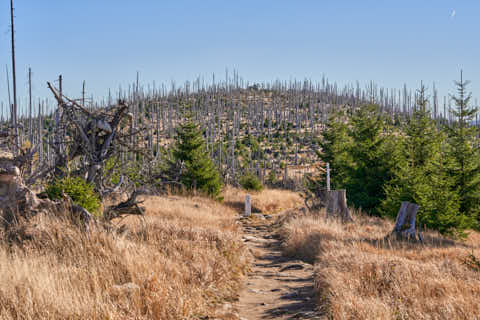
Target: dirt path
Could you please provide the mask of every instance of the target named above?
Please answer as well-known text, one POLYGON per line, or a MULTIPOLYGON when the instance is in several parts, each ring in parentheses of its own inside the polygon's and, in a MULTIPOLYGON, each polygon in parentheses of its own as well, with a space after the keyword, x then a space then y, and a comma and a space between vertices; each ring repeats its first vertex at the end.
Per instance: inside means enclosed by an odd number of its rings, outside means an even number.
POLYGON ((313 291, 313 266, 298 260, 293 260, 282 256, 279 240, 272 225, 272 218, 267 215, 262 217, 258 215, 256 219, 241 219, 245 233, 243 240, 252 252, 255 258, 251 271, 246 282, 246 288, 241 292, 236 308, 239 312, 240 317, 244 320, 267 319, 323 319, 316 310, 315 298, 313 291))

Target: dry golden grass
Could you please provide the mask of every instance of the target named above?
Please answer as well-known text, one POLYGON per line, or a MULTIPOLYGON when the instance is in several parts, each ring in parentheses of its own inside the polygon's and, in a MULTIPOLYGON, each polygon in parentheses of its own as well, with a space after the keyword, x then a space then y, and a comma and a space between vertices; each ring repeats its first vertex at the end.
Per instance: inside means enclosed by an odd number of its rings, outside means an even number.
POLYGON ((258 212, 271 214, 280 212, 288 209, 295 208, 303 204, 303 199, 299 194, 288 190, 270 189, 265 189, 259 192, 249 191, 230 187, 226 187, 223 193, 224 199, 224 204, 240 212, 244 211, 245 195, 247 194, 251 194, 252 212, 258 212))
POLYGON ((147 215, 144 224, 132 217, 117 223, 126 225, 127 232, 119 234, 98 227, 87 234, 65 222, 43 217, 36 219, 35 224, 18 228, 16 232, 3 235, 0 253, 0 319, 191 319, 215 314, 219 303, 236 297, 241 278, 246 270, 249 257, 240 239, 240 229, 235 220, 236 213, 228 207, 207 199, 172 197, 165 198, 149 197, 146 201, 147 215))
POLYGON ((457 242, 443 238, 434 232, 425 233, 426 245, 410 244, 385 237, 393 228, 393 224, 387 220, 356 215, 356 222, 345 226, 337 222, 327 222, 323 219, 309 216, 288 220, 280 230, 284 240, 285 254, 298 256, 316 263, 316 285, 319 304, 332 319, 480 319, 480 271, 468 266, 464 263, 471 253, 480 258, 480 234, 473 232, 467 242, 457 242))

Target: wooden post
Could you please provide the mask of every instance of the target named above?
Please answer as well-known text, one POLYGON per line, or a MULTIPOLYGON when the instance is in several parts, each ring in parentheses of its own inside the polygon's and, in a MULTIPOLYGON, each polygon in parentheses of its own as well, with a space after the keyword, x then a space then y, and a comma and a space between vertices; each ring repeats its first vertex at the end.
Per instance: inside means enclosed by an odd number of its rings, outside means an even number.
POLYGON ((38 119, 37 138, 37 142, 39 145, 39 159, 40 163, 43 163, 44 158, 43 157, 44 155, 42 129, 43 124, 42 123, 42 115, 40 99, 39 98, 38 113, 38 119))
MULTIPOLYGON (((63 130, 60 130, 61 122, 63 112, 59 102, 58 105, 56 113, 56 129, 58 130, 55 143, 57 148, 62 152, 63 152, 63 145, 62 143, 64 139, 64 134, 63 130)), ((63 78, 60 74, 58 79, 59 85, 59 94, 62 99, 63 97, 63 78)), ((66 163, 63 164, 66 166, 66 163)))
POLYGON ((251 197, 248 193, 245 197, 245 217, 249 217, 251 214, 251 197))

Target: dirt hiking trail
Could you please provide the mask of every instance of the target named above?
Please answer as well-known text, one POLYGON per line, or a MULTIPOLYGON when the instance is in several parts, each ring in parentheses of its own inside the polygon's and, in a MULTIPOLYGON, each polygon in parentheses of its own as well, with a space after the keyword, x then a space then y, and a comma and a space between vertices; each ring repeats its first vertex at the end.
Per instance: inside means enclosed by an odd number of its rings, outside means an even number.
POLYGON ((244 231, 243 241, 248 246, 254 257, 251 270, 246 281, 244 290, 240 293, 239 300, 235 305, 241 320, 268 319, 324 319, 316 309, 313 274, 313 266, 302 261, 282 256, 281 243, 276 232, 278 216, 255 214, 253 218, 240 218, 244 231))

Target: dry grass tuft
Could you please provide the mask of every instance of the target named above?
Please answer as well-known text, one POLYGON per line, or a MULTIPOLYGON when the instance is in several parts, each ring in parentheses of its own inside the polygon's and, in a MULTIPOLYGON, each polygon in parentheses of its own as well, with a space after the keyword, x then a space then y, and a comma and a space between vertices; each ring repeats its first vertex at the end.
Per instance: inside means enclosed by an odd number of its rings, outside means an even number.
POLYGON ((298 193, 286 190, 272 189, 264 189, 260 192, 248 191, 230 187, 226 187, 223 194, 224 196, 224 204, 234 209, 238 212, 243 213, 246 194, 250 194, 252 203, 252 212, 265 213, 271 214, 278 213, 285 210, 298 207, 303 205, 303 199, 298 193))
POLYGON ((86 234, 66 222, 46 217, 38 217, 33 225, 19 227, 15 236, 4 235, 0 249, 0 319, 190 319, 214 315, 220 302, 236 298, 240 281, 247 268, 248 259, 247 251, 240 240, 240 229, 235 220, 235 211, 208 199, 172 197, 167 198, 149 197, 146 201, 147 214, 145 224, 134 218, 129 218, 117 223, 126 225, 126 232, 119 235, 99 227, 86 234))
POLYGON ((310 216, 287 221, 281 229, 285 253, 316 262, 316 284, 319 305, 334 319, 480 319, 480 273, 475 268, 475 262, 470 256, 480 257, 480 238, 478 233, 472 232, 468 241, 461 242, 445 239, 433 232, 425 233, 426 245, 401 242, 385 236, 394 228, 391 222, 377 218, 357 216, 355 223, 344 225, 332 221, 327 223, 324 219, 310 216))

